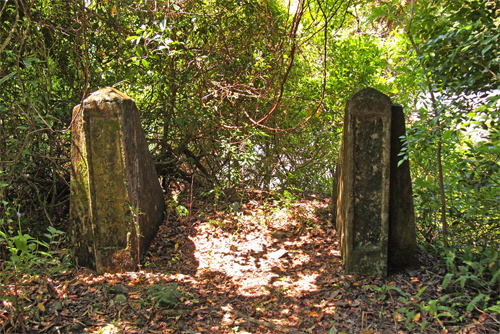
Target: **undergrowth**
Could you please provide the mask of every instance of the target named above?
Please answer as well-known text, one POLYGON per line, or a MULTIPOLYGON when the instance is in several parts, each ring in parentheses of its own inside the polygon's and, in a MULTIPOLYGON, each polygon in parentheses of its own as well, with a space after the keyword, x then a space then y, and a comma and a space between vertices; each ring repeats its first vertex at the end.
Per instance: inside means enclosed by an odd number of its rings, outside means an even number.
POLYGON ((42 307, 28 304, 29 299, 24 296, 22 287, 23 283, 32 279, 41 280, 46 284, 50 284, 48 277, 53 277, 68 267, 70 263, 66 251, 60 249, 65 240, 65 233, 51 226, 47 230, 42 237, 38 239, 23 231, 22 224, 23 216, 19 207, 15 209, 5 201, 1 201, 2 207, 2 214, 0 218, 0 256, 2 260, 0 282, 0 301, 5 309, 11 309, 9 322, 15 327, 19 327, 24 333, 24 314, 30 312, 31 307, 42 307))

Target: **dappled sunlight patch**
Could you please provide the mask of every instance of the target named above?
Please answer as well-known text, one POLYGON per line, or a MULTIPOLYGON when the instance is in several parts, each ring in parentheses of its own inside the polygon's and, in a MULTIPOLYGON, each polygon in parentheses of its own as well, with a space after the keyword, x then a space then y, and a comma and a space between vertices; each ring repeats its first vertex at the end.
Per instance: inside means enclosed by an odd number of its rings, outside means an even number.
MULTIPOLYGON (((297 229, 299 222, 297 218, 305 217, 309 220, 317 222, 318 220, 313 211, 317 206, 309 204, 287 208, 254 210, 249 214, 241 214, 232 220, 238 227, 229 230, 226 224, 228 217, 216 220, 211 218, 206 223, 200 222, 195 228, 197 234, 189 237, 195 247, 194 256, 198 262, 197 276, 202 277, 208 271, 218 271, 226 277, 220 279, 229 281, 237 287, 237 291, 243 296, 264 296, 269 294, 265 286, 274 286, 273 282, 278 276, 275 272, 285 271, 289 268, 299 268, 312 261, 312 257, 300 248, 310 240, 308 235, 296 235, 295 232, 307 233, 307 231, 297 229), (272 234, 280 227, 282 235, 276 234, 278 239, 272 234)), ((297 282, 290 282, 293 297, 307 291, 315 291, 313 282, 318 275, 306 275, 301 273, 297 282)))
MULTIPOLYGON (((395 328, 402 329, 407 324, 433 321, 428 313, 409 319, 402 307, 438 296, 440 281, 426 271, 436 265, 433 259, 423 270, 417 270, 409 275, 399 273, 388 279, 344 275, 338 241, 332 223, 327 220, 327 201, 303 200, 299 203, 276 209, 265 203, 253 203, 252 211, 212 214, 172 220, 162 227, 143 263, 141 271, 99 275, 86 269, 65 273, 43 285, 38 278, 22 278, 24 293, 36 302, 38 318, 30 319, 32 327, 50 332, 51 324, 57 324, 70 331, 80 332, 84 329, 91 333, 115 332, 188 333, 246 333, 266 334, 282 332, 302 333, 359 332, 394 332, 395 328), (420 299, 410 298, 400 290, 414 295, 424 284, 429 286, 420 299), (52 297, 47 297, 48 286, 55 288, 52 297), (41 321, 41 316, 52 319, 50 323, 41 321)), ((10 310, 15 306, 12 302, 4 300, 2 306, 10 310)), ((0 318, 6 312, 0 308, 0 318)), ((435 321, 432 328, 439 328, 435 321)))
POLYGON ((282 222, 288 218, 289 216, 289 210, 285 208, 280 208, 282 209, 279 209, 271 215, 270 219, 274 222, 282 222))
POLYGON ((269 281, 264 281, 259 277, 255 278, 249 278, 244 280, 238 288, 238 294, 244 297, 256 297, 271 296, 271 291, 267 287, 269 281))
POLYGON ((309 274, 299 273, 294 277, 286 276, 282 277, 273 283, 273 286, 277 288, 279 291, 283 291, 287 296, 299 298, 306 294, 311 292, 318 291, 317 280, 319 274, 315 273, 309 274))

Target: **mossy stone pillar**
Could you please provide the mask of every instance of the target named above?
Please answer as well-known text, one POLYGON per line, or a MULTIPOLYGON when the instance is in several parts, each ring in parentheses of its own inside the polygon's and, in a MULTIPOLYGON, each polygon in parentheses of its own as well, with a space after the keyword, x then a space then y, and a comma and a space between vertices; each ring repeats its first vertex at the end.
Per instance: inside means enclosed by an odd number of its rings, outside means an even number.
POLYGON ((344 128, 333 187, 333 214, 341 244, 346 273, 385 276, 388 268, 405 267, 415 265, 417 252, 415 223, 409 163, 407 159, 399 164, 402 145, 401 137, 405 135, 405 124, 402 106, 391 104, 389 97, 372 88, 365 88, 351 97, 348 101, 344 118, 344 128))
POLYGON ((72 139, 72 162, 71 185, 70 224, 69 234, 74 253, 79 265, 90 267, 99 273, 131 271, 137 269, 141 256, 149 245, 163 219, 165 207, 163 194, 141 125, 137 108, 132 99, 114 88, 106 87, 92 94, 73 110, 72 139))
POLYGON ((387 271, 387 263, 389 208, 390 150, 391 110, 391 101, 387 96, 372 88, 366 88, 353 95, 348 101, 344 118, 344 129, 335 178, 334 191, 337 230, 341 240, 342 253, 346 273, 386 276, 387 271))

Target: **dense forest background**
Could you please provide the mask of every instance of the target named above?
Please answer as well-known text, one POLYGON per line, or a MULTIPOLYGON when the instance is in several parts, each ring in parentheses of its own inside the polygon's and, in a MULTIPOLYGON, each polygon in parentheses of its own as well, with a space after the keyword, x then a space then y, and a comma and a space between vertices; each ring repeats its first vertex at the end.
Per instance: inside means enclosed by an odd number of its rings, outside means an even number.
POLYGON ((84 0, 80 1, 12 0, 0 2, 0 246, 3 276, 23 261, 52 255, 50 243, 62 236, 68 219, 72 108, 94 91, 108 85, 124 92, 136 101, 164 189, 168 192, 196 187, 215 202, 248 189, 259 189, 287 196, 311 193, 330 194, 341 134, 343 113, 347 97, 364 87, 375 87, 403 106, 407 121, 407 134, 401 159, 410 159, 419 243, 423 248, 441 255, 448 267, 444 285, 473 283, 479 293, 465 304, 500 312, 500 305, 489 300, 499 290, 500 204, 500 52, 500 2, 496 0, 442 1, 426 0, 254 0, 164 0, 84 0))

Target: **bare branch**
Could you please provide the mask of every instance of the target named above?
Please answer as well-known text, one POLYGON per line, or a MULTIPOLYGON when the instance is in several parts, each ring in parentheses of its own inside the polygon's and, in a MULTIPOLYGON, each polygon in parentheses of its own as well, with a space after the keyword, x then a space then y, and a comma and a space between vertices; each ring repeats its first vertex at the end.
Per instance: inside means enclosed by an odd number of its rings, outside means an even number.
MULTIPOLYGON (((14 24, 12 28, 4 42, 0 47, 0 63, 1 61, 1 55, 4 50, 10 41, 17 27, 19 20, 19 6, 17 0, 14 0, 14 1, 16 8, 16 15, 14 24)), ((3 8, 1 13, 3 14, 5 7, 7 4, 7 2, 5 2, 5 4, 3 8)))

